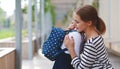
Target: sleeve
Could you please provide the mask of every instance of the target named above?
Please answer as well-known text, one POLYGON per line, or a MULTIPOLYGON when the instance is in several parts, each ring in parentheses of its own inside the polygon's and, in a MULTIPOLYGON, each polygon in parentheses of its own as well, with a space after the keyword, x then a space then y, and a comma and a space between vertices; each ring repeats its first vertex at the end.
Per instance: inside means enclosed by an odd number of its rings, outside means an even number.
POLYGON ((70 39, 72 36, 74 40, 74 48, 77 55, 78 56, 80 56, 80 46, 81 42, 82 42, 80 33, 76 32, 73 32, 69 33, 69 35, 70 39))
POLYGON ((80 58, 78 57, 73 58, 71 63, 75 69, 90 69, 92 66, 96 58, 97 54, 95 47, 91 44, 92 45, 85 45, 83 53, 82 53, 80 58))

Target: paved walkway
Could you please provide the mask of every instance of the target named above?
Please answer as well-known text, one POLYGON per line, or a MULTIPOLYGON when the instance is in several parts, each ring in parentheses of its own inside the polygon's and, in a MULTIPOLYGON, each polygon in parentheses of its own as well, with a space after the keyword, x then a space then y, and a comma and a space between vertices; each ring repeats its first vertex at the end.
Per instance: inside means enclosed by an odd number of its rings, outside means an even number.
MULTIPOLYGON (((29 61, 31 60, 23 60, 22 65, 22 69, 52 69, 53 64, 55 63, 47 59, 40 53, 42 51, 39 51, 39 55, 35 56, 33 60, 29 61)), ((112 64, 115 69, 120 69, 120 57, 115 55, 110 52, 109 53, 109 57, 112 64)))
POLYGON ((23 60, 22 63, 22 69, 52 69, 52 67, 54 63, 54 62, 47 59, 41 54, 41 49, 39 52, 39 55, 37 55, 32 59, 34 60, 23 60))
POLYGON ((109 57, 112 64, 115 69, 120 69, 120 56, 119 56, 112 54, 109 50, 108 54, 109 52, 109 57))

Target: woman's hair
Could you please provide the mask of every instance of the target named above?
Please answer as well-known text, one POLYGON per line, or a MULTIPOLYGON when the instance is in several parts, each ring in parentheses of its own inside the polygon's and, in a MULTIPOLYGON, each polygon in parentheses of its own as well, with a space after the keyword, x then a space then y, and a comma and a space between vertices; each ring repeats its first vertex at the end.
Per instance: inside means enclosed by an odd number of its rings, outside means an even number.
POLYGON ((77 15, 79 15, 82 20, 86 22, 88 21, 92 21, 92 24, 96 27, 96 31, 97 30, 99 34, 104 34, 106 30, 106 27, 104 22, 98 15, 97 10, 93 7, 89 5, 87 5, 81 8, 76 9, 75 11, 77 15))

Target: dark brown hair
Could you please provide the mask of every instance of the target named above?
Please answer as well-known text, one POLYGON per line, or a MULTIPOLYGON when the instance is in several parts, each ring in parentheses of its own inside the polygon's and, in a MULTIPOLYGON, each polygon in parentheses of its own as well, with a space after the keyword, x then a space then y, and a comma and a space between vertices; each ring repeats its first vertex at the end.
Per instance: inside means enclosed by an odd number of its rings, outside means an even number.
POLYGON ((76 14, 79 15, 82 20, 86 22, 88 21, 92 21, 92 23, 96 28, 96 29, 99 33, 100 34, 104 34, 106 30, 106 27, 104 22, 98 15, 97 11, 94 7, 90 5, 85 5, 87 6, 84 6, 75 10, 76 14))

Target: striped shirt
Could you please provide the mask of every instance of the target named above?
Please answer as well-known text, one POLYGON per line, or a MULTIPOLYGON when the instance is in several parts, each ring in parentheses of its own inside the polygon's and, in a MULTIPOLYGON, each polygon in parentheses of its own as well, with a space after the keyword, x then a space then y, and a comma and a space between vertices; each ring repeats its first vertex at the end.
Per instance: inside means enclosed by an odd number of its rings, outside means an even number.
POLYGON ((108 58, 108 54, 106 50, 106 49, 102 36, 98 36, 94 38, 91 38, 85 43, 83 52, 80 57, 77 57, 73 58, 71 63, 75 69, 112 69, 112 64, 111 66, 110 62, 108 58))

